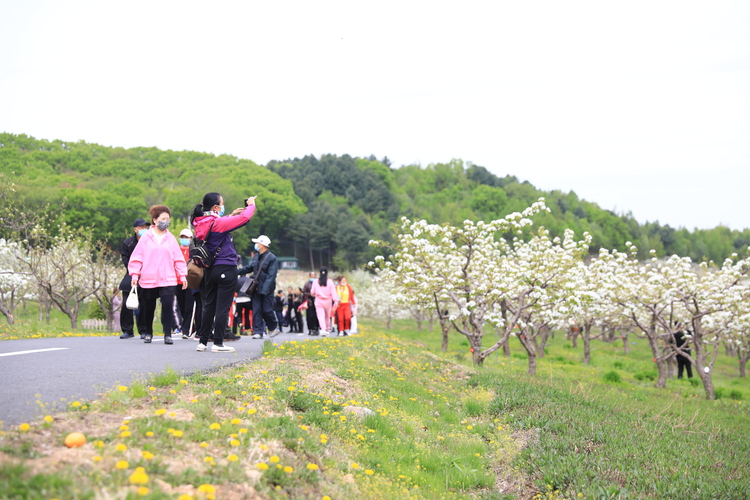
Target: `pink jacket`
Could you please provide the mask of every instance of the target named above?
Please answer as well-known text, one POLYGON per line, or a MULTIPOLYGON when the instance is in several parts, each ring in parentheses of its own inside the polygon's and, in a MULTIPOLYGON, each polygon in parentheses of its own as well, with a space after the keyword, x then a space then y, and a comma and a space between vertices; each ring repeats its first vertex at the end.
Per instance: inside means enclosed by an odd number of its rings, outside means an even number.
POLYGON ((339 297, 337 293, 336 288, 332 280, 329 278, 325 287, 324 287, 319 284, 319 280, 314 281, 311 289, 311 293, 317 301, 318 299, 325 300, 331 300, 337 303, 339 302, 339 297))
POLYGON ((139 285, 143 288, 154 288, 168 286, 174 286, 178 284, 177 276, 183 283, 186 279, 187 269, 185 260, 176 239, 170 232, 166 232, 161 242, 156 239, 152 227, 141 237, 131 255, 128 266, 128 271, 131 276, 138 277, 139 285))

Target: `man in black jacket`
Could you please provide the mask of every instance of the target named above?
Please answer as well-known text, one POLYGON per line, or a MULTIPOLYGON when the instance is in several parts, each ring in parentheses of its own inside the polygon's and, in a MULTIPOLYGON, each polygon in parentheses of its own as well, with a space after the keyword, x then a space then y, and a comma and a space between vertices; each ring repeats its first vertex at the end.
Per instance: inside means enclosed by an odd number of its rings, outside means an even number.
MULTIPOLYGON (((120 325, 122 333, 119 339, 128 339, 134 337, 134 312, 125 306, 129 295, 132 289, 131 278, 127 270, 129 261, 132 253, 136 246, 142 234, 144 234, 149 227, 148 223, 143 218, 139 218, 134 221, 134 234, 123 241, 120 252, 122 261, 126 271, 125 275, 119 286, 123 296, 120 317, 120 325)), ((138 330, 142 337, 145 330, 142 326, 139 315, 135 314, 138 321, 138 330)))
POLYGON ((269 249, 271 241, 266 235, 262 235, 253 240, 257 252, 250 264, 239 269, 238 274, 243 275, 251 272, 258 282, 257 286, 251 296, 253 313, 253 339, 263 339, 267 325, 270 337, 274 337, 281 332, 278 327, 278 322, 274 309, 274 293, 278 271, 278 261, 276 257, 269 249))

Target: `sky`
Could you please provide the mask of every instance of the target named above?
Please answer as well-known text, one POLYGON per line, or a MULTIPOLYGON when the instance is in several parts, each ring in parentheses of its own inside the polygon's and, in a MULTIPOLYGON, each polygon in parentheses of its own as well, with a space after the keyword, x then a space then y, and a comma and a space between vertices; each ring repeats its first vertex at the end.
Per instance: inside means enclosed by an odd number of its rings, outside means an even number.
POLYGON ((446 162, 455 158, 486 167, 498 176, 512 174, 543 189, 569 191, 618 213, 630 213, 640 222, 653 221, 691 229, 724 225, 736 230, 750 226, 750 2, 696 1, 414 1, 131 1, 127 2, 0 0, 0 132, 124 147, 146 146, 234 155, 258 163, 326 153, 388 157, 394 166, 446 162))

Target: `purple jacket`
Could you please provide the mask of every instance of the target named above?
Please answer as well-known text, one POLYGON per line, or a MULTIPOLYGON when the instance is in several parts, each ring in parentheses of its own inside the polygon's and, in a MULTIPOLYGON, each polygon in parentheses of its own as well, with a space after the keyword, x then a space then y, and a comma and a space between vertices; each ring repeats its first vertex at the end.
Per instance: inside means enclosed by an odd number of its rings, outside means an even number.
POLYGON ((214 253, 220 248, 215 260, 214 265, 229 265, 236 266, 238 263, 238 254, 233 244, 231 232, 246 225, 255 213, 255 205, 250 205, 244 209, 241 213, 235 216, 230 216, 220 217, 214 214, 198 217, 193 220, 193 224, 195 231, 195 237, 206 242, 206 247, 209 252, 214 253))

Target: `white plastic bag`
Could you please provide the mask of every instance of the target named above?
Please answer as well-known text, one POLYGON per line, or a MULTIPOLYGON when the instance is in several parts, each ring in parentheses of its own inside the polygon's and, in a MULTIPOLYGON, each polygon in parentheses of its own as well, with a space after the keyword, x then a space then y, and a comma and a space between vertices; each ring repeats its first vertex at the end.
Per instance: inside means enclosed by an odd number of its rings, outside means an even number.
POLYGON ((358 333, 357 318, 358 317, 354 316, 351 319, 350 332, 351 334, 355 334, 358 333))
POLYGON ((135 310, 139 308, 139 301, 137 293, 137 287, 133 287, 130 293, 126 302, 126 307, 131 310, 135 310))

